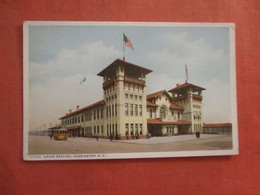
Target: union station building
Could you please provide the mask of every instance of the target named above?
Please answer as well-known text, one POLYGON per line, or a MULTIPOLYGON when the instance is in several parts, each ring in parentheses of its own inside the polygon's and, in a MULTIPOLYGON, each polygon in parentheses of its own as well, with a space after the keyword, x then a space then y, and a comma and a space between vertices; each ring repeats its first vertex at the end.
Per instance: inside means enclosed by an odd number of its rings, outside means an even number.
POLYGON ((85 107, 81 108, 78 105, 74 111, 71 110, 60 118, 62 126, 68 129, 69 135, 74 136, 95 137, 121 139, 134 139, 145 138, 148 136, 169 136, 183 134, 192 134, 198 132, 202 132, 203 128, 203 122, 202 91, 206 89, 186 82, 180 85, 178 84, 173 88, 168 91, 164 90, 147 95, 146 92, 146 75, 153 71, 120 59, 117 59, 96 75, 103 77, 103 99, 85 107))

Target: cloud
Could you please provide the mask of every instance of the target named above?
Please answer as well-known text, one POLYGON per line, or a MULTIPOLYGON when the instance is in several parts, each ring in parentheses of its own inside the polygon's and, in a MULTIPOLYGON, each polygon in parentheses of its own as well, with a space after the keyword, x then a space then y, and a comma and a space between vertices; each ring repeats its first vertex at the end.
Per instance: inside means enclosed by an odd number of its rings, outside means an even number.
POLYGON ((117 50, 113 47, 109 47, 105 45, 102 41, 96 41, 91 43, 83 45, 75 50, 63 49, 57 53, 56 57, 52 60, 40 63, 32 61, 30 63, 30 82, 35 84, 45 82, 50 78, 55 77, 59 77, 61 78, 70 75, 75 75, 79 73, 79 72, 87 74, 89 73, 93 74, 97 74, 102 68, 110 62, 119 56, 120 56, 121 52, 117 50))
POLYGON ((185 64, 187 64, 189 73, 190 79, 196 81, 201 81, 211 77, 225 77, 229 74, 226 70, 228 58, 228 54, 225 54, 222 49, 213 49, 210 44, 207 43, 205 39, 201 38, 196 40, 188 40, 187 33, 176 34, 172 33, 168 33, 163 36, 162 41, 167 45, 167 49, 159 50, 155 50, 147 54, 147 59, 148 57, 150 63, 154 64, 157 72, 166 72, 173 77, 177 77, 182 76, 183 80, 185 79, 185 75, 184 70, 185 64), (206 73, 205 77, 202 80, 200 76, 206 73))
POLYGON ((165 73, 160 73, 158 74, 151 74, 147 76, 147 95, 158 91, 164 90, 168 90, 176 86, 177 83, 179 83, 178 79, 171 77, 165 73))
POLYGON ((154 64, 154 72, 149 75, 148 91, 156 92, 164 89, 168 90, 175 87, 176 83, 183 83, 185 80, 185 63, 188 66, 189 82, 205 88, 203 101, 204 109, 204 118, 205 122, 231 122, 230 101, 229 68, 229 54, 224 53, 222 49, 215 49, 202 38, 194 40, 188 40, 187 33, 176 34, 172 33, 168 33, 163 36, 162 41, 167 45, 166 49, 160 50, 155 50, 147 54, 148 63, 154 64), (154 91, 150 88, 156 89, 154 91))
POLYGON ((121 53, 112 47, 108 47, 101 41, 96 41, 82 46, 75 50, 64 49, 58 52, 55 58, 49 61, 40 63, 36 62, 30 62, 29 69, 30 80, 29 87, 29 100, 30 104, 29 108, 30 116, 30 126, 35 128, 38 124, 42 124, 44 123, 49 125, 50 121, 54 126, 54 123, 59 123, 58 118, 62 117, 70 109, 75 110, 77 105, 83 107, 100 100, 103 99, 102 92, 102 78, 97 76, 97 73, 107 66, 110 63, 121 54, 121 53), (86 76, 86 82, 80 84, 80 81, 86 76))
MULTIPOLYGON (((147 65, 154 71, 147 76, 147 94, 162 90, 168 90, 185 81, 185 64, 187 64, 190 78, 189 82, 207 88, 203 93, 204 116, 205 122, 230 122, 229 65, 229 54, 224 52, 224 50, 213 47, 203 38, 189 40, 188 33, 166 33, 162 36, 156 36, 154 42, 161 44, 156 47, 143 48, 142 52, 136 53, 131 53, 134 57, 131 62, 141 65, 147 65)), ((113 47, 109 46, 102 41, 94 41, 87 44, 83 44, 75 50, 64 48, 57 52, 56 56, 50 60, 41 61, 41 62, 30 61, 29 66, 30 119, 31 125, 35 127, 39 124, 46 124, 58 122, 58 118, 66 114, 69 109, 75 110, 77 105, 83 107, 102 99, 102 78, 97 76, 98 73, 123 53, 113 47), (86 82, 82 84, 79 82, 86 76, 86 82)))
POLYGON ((212 79, 211 81, 204 85, 207 90, 203 92, 203 96, 204 116, 204 122, 207 123, 216 123, 231 122, 231 106, 230 91, 230 87, 228 83, 224 84, 220 81, 216 79, 212 79))

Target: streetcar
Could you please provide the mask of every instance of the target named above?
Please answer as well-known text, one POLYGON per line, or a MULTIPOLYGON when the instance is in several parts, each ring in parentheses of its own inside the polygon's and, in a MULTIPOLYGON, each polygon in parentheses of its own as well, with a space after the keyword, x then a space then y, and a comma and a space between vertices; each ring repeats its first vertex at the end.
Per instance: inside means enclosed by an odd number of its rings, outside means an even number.
POLYGON ((54 129, 52 133, 53 138, 56 140, 67 140, 68 136, 68 130, 66 129, 54 129))

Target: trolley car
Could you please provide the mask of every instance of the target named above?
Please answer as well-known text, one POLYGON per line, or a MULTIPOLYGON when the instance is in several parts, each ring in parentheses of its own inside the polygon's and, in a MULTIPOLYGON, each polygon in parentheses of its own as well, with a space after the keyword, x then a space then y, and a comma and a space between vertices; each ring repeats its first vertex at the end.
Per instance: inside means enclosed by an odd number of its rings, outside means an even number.
POLYGON ((57 129, 53 130, 53 138, 56 140, 67 140, 68 136, 68 130, 66 129, 57 129))

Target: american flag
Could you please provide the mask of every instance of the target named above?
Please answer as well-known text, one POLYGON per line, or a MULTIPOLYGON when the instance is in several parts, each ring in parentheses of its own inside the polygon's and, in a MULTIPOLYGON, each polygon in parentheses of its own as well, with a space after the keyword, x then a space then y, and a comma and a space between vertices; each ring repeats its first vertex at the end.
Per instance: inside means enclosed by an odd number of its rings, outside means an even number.
POLYGON ((128 39, 125 35, 124 33, 123 35, 125 46, 127 46, 133 50, 134 50, 134 49, 130 40, 131 39, 128 39))

